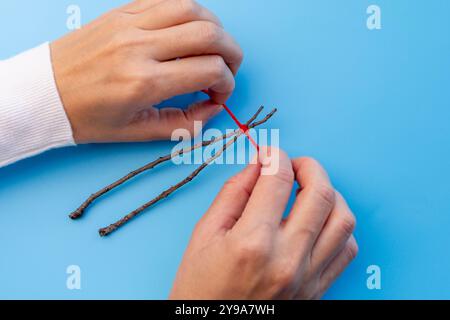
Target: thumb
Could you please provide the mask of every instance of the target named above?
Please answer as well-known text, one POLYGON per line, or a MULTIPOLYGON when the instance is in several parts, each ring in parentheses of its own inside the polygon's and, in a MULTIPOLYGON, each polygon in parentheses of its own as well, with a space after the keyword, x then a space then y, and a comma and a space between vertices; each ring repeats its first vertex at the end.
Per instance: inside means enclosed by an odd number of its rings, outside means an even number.
POLYGON ((160 138, 170 138, 174 130, 181 129, 187 129, 194 137, 199 133, 195 131, 195 122, 200 122, 204 125, 212 118, 222 111, 223 107, 208 100, 191 105, 186 111, 178 108, 164 108, 159 111, 158 129, 160 138))

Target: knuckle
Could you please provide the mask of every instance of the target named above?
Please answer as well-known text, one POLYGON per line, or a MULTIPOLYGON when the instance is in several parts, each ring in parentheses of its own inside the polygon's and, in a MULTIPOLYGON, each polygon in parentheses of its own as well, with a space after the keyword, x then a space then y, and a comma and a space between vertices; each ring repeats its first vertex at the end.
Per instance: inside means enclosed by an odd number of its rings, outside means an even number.
POLYGON ((226 84, 225 88, 226 92, 233 92, 235 90, 236 84, 234 77, 230 77, 229 79, 230 80, 226 82, 226 84))
POLYGON ((221 56, 217 55, 211 57, 210 62, 210 71, 213 77, 216 78, 221 78, 225 76, 227 70, 227 66, 224 60, 221 56))
POLYGON ((124 71, 118 71, 122 73, 120 76, 125 79, 125 83, 127 88, 126 93, 127 91, 128 98, 132 99, 135 98, 141 98, 149 90, 156 90, 157 85, 154 77, 150 74, 146 73, 141 70, 137 70, 132 67, 123 67, 124 71))
POLYGON ((346 253, 348 256, 349 261, 353 261, 357 256, 359 252, 359 248, 357 242, 355 241, 353 241, 349 243, 346 248, 346 253))
POLYGON ((129 100, 134 100, 139 99, 142 95, 142 94, 146 89, 144 85, 144 82, 134 79, 129 81, 127 88, 127 93, 125 97, 129 100))
POLYGON ((237 51, 236 52, 236 56, 237 64, 241 65, 244 59, 244 53, 241 47, 238 47, 237 51))
POLYGON ((223 189, 232 191, 235 190, 241 186, 241 182, 239 180, 238 176, 234 176, 229 179, 229 180, 225 182, 223 189))
POLYGON ((195 17, 198 13, 200 9, 199 5, 198 4, 195 0, 177 0, 177 4, 179 12, 181 12, 182 15, 186 17, 191 17, 191 18, 195 17))
POLYGON ((282 182, 292 184, 294 181, 294 174, 292 168, 288 167, 282 167, 280 166, 277 171, 275 177, 282 182))
POLYGON ((223 29, 219 27, 215 24, 211 22, 203 21, 205 22, 199 22, 199 31, 200 39, 209 44, 213 44, 217 42, 221 39, 222 39, 224 33, 223 29))
POLYGON ((333 208, 335 204, 336 198, 336 194, 335 189, 330 186, 330 185, 323 184, 319 184, 315 186, 314 186, 313 190, 318 197, 321 202, 330 208, 333 208))
POLYGON ((124 34, 119 32, 120 33, 117 33, 113 36, 111 41, 112 47, 112 48, 116 50, 120 49, 127 48, 129 42, 129 38, 125 35, 124 34))
POLYGON ((257 263, 266 260, 269 256, 271 248, 270 236, 269 235, 274 229, 268 224, 264 223, 251 232, 248 237, 236 239, 233 246, 237 257, 243 264, 250 263, 257 263))
POLYGON ((341 218, 339 226, 345 236, 350 237, 355 229, 356 225, 356 220, 354 216, 352 214, 348 213, 346 215, 341 218))
POLYGON ((295 280, 297 271, 295 267, 291 264, 283 265, 279 266, 281 267, 276 268, 272 277, 275 285, 280 288, 286 288, 290 287, 295 280))
POLYGON ((264 246, 253 243, 247 243, 239 246, 237 250, 238 250, 238 256, 241 258, 245 260, 256 260, 265 256, 266 252, 264 246))
POLYGON ((152 84, 153 79, 152 75, 142 71, 143 70, 136 70, 135 68, 131 67, 129 67, 127 73, 128 71, 128 76, 130 80, 130 81, 136 89, 141 90, 142 88, 143 87, 147 87, 151 82, 152 84))

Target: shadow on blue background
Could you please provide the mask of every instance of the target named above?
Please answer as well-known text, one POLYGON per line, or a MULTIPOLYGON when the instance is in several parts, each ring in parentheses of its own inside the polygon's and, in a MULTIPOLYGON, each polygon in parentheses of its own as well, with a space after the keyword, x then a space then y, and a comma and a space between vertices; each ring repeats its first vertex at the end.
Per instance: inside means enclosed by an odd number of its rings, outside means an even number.
MULTIPOLYGON (((326 296, 331 299, 430 298, 449 298, 450 189, 448 185, 450 178, 449 80, 450 74, 449 1, 423 1, 352 0, 346 1, 201 1, 216 12, 244 49, 246 60, 237 80, 237 91, 230 102, 240 118, 245 119, 261 104, 281 109, 269 126, 281 129, 281 145, 292 156, 315 156, 328 169, 335 185, 347 198, 358 219, 357 235, 361 254, 326 296), (370 32, 366 27, 366 8, 374 2, 382 8, 383 30, 370 32), (366 268, 374 263, 382 268, 382 291, 369 291, 366 286, 366 268)), ((164 299, 168 295, 175 273, 196 221, 202 216, 226 179, 239 170, 239 166, 211 167, 192 184, 107 239, 99 239, 97 230, 155 196, 163 187, 174 183, 192 171, 191 166, 164 166, 138 179, 99 203, 79 222, 71 222, 67 216, 86 196, 133 169, 169 152, 172 145, 167 143, 85 146, 54 151, 0 170, 0 253, 0 298, 107 298, 164 299), (66 267, 72 264, 80 265, 82 272, 82 291, 69 291, 66 287, 66 267)), ((21 2, 5 1, 0 2, 0 30, 2 59, 65 33, 66 8, 71 2, 42 0, 21 2)), ((85 23, 124 1, 79 1, 85 23)), ((226 115, 221 115, 210 125, 221 129, 233 126, 226 115)))

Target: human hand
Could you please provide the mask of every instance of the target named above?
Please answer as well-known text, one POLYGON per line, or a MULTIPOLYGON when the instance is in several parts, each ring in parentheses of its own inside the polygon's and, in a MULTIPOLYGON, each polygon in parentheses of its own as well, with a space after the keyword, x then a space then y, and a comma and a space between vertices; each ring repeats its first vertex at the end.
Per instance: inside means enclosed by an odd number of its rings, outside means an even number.
POLYGON ((205 122, 222 110, 221 105, 229 98, 235 87, 234 77, 239 69, 243 56, 241 49, 231 36, 225 32, 218 18, 209 11, 192 0, 138 0, 106 14, 83 28, 51 43, 52 58, 57 85, 74 133, 76 143, 144 141, 170 138, 174 129, 185 128, 193 133, 195 120, 205 122), (211 99, 194 105, 186 110, 175 108, 156 109, 154 105, 174 96, 199 91, 208 88, 211 99))
MULTIPOLYGON (((261 175, 262 165, 251 165, 226 184, 205 216, 198 224, 177 275, 171 295, 171 299, 319 299, 334 281, 356 256, 358 248, 353 234, 355 219, 342 196, 334 190, 324 169, 314 160, 307 158, 298 159, 291 161, 284 152, 280 152, 279 161, 279 169, 275 175, 261 175), (295 179, 301 187, 299 193, 287 219, 282 220, 295 179)), ((269 163, 262 152, 260 158, 266 167, 269 163)))

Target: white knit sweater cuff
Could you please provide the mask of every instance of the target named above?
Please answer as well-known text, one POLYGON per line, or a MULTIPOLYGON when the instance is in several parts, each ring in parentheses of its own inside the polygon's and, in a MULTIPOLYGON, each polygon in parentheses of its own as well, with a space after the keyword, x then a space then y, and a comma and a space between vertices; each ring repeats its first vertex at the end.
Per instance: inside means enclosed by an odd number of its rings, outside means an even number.
POLYGON ((74 145, 73 133, 57 89, 52 66, 50 48, 50 44, 46 43, 38 47, 23 53, 8 60, 0 61, 0 167, 5 166, 14 162, 43 152, 53 148, 74 145))

